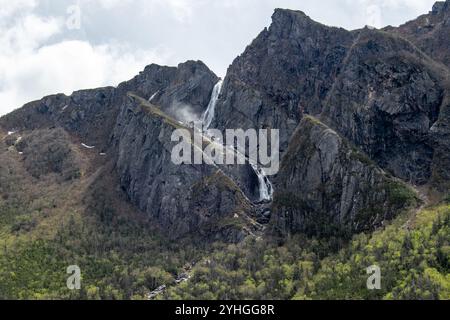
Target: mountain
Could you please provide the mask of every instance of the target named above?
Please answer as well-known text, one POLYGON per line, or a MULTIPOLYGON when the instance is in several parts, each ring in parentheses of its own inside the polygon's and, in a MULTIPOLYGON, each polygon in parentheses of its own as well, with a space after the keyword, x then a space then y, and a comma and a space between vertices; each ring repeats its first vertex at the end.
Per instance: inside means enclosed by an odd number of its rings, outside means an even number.
MULTIPOLYGON (((167 298, 228 298, 195 288, 213 280, 226 283, 234 290, 229 277, 212 271, 238 267, 250 270, 248 276, 265 284, 259 290, 254 282, 235 292, 234 298, 320 298, 320 293, 306 288, 302 279, 318 286, 320 275, 332 276, 324 269, 340 250, 347 257, 356 255, 370 240, 359 238, 383 235, 395 244, 410 241, 402 254, 415 251, 409 232, 422 236, 428 246, 419 252, 433 252, 417 258, 418 275, 394 275, 395 269, 408 267, 388 263, 391 281, 381 294, 354 298, 399 298, 408 296, 403 289, 395 289, 408 276, 420 278, 431 299, 448 295, 449 229, 448 199, 450 175, 450 101, 449 62, 450 50, 446 36, 450 6, 448 2, 437 2, 430 13, 397 28, 346 30, 322 25, 299 11, 276 9, 271 22, 231 65, 223 82, 201 61, 188 61, 175 67, 151 65, 134 78, 117 86, 75 92, 70 96, 57 94, 32 102, 0 119, 0 238, 6 243, 0 258, 0 298, 88 298, 123 299, 146 297, 161 284, 174 283, 174 289, 165 293, 167 298), (280 171, 270 177, 255 164, 174 164, 171 157, 177 144, 172 135, 176 129, 193 136, 199 131, 191 123, 212 116, 211 128, 223 133, 228 129, 280 129, 280 171), (84 267, 87 286, 78 293, 69 292, 58 286, 64 267, 76 263, 84 267), (256 272, 264 262, 264 252, 287 263, 292 272, 259 270, 271 274, 265 281, 256 272), (288 292, 268 291, 267 283, 286 276, 296 273, 296 286, 292 277, 285 279, 288 292), (416 222, 426 207, 434 232, 428 233, 428 224, 416 222), (193 270, 197 272, 192 287, 180 275, 193 270), (238 255, 250 255, 253 266, 243 266, 238 255), (394 239, 390 228, 402 228, 402 238, 394 239), (26 273, 34 268, 40 279, 33 281, 26 273), (230 264, 219 253, 231 254, 236 263, 230 264), (251 254, 260 241, 268 247, 251 254), (302 263, 292 259, 298 254, 304 258, 302 263)), ((200 132, 200 143, 188 137, 189 147, 206 155, 204 148, 222 145, 215 139, 200 132)), ((351 298, 355 290, 350 286, 333 298, 351 298)), ((372 263, 395 258, 377 253, 372 263)), ((225 148, 236 158, 249 156, 225 148)), ((387 254, 398 247, 379 248, 387 254)), ((321 283, 330 292, 329 283, 321 283)))
POLYGON ((425 53, 435 60, 441 62, 447 66, 449 66, 450 58, 448 51, 449 47, 449 41, 445 34, 448 29, 450 21, 450 6, 448 1, 437 1, 430 12, 404 24, 396 28, 394 27, 386 27, 384 30, 391 33, 399 35, 410 41, 425 53))

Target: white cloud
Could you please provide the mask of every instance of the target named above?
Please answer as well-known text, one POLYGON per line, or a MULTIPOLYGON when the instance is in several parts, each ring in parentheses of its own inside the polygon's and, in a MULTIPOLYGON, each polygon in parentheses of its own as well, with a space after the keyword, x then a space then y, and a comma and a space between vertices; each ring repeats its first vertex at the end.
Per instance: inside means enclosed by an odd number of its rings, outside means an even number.
POLYGON ((119 45, 106 45, 94 46, 84 41, 64 41, 56 44, 42 47, 28 54, 21 56, 19 63, 13 63, 15 57, 5 61, 4 81, 0 94, 0 100, 3 106, 2 112, 6 112, 27 102, 52 93, 60 93, 71 94, 74 90, 111 85, 115 85, 136 75, 150 61, 157 63, 165 63, 160 57, 165 55, 164 50, 146 51, 139 50, 130 53, 119 45))
POLYGON ((37 48, 40 44, 61 31, 61 20, 53 18, 46 19, 30 14, 21 19, 11 28, 3 30, 0 36, 0 55, 14 55, 27 53, 37 48))
POLYGON ((0 0, 0 19, 2 20, 15 14, 18 12, 25 10, 28 10, 35 7, 37 5, 37 1, 35 0, 13 0, 15 1, 7 0, 0 0))
POLYGON ((32 10, 34 1, 22 1, 22 6, 9 7, 0 12, 6 19, 17 12, 21 13, 10 26, 0 25, 0 115, 11 111, 30 101, 39 99, 45 95, 60 93, 70 94, 76 90, 84 88, 92 88, 117 84, 131 78, 144 68, 148 63, 164 63, 169 51, 159 47, 151 49, 137 49, 129 45, 113 41, 107 44, 93 45, 87 41, 63 39, 54 43, 49 42, 53 37, 64 32, 64 18, 42 17, 35 15, 32 10))
MULTIPOLYGON (((435 0, 358 0, 357 4, 363 8, 363 18, 367 25, 378 27, 378 28, 383 27, 390 23, 390 17, 394 12, 398 18, 399 14, 406 12, 414 12, 418 15, 427 13, 431 8, 435 0)), ((398 22, 395 24, 399 24, 407 22, 397 18, 398 22)), ((355 0, 347 0, 348 3, 355 5, 355 0)))
POLYGON ((193 2, 195 1, 183 0, 165 0, 164 3, 167 3, 172 10, 178 20, 183 21, 181 22, 189 21, 192 19, 193 11, 193 2))
MULTIPOLYGON (((132 4, 132 0, 93 0, 95 1, 99 1, 101 6, 105 8, 106 9, 111 9, 120 6, 125 6, 130 4, 131 2, 132 4)), ((88 3, 93 1, 91 0, 87 0, 88 3)))

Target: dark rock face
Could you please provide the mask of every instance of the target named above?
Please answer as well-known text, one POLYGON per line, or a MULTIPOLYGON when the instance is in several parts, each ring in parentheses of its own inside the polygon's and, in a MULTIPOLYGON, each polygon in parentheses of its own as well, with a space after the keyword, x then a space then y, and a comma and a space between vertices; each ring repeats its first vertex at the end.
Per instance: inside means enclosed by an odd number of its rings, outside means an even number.
POLYGON ((392 33, 400 35, 413 43, 424 52, 437 61, 444 63, 448 67, 450 67, 450 40, 448 36, 450 29, 450 1, 438 1, 433 7, 432 11, 428 14, 423 15, 414 20, 406 23, 397 28, 391 27, 386 28, 385 30, 392 33))
POLYGON ((50 128, 58 126, 77 136, 87 144, 96 146, 100 149, 106 148, 108 143, 109 137, 116 118, 120 99, 115 89, 111 87, 79 91, 73 93, 70 97, 60 94, 46 97, 41 100, 29 103, 22 108, 2 118, 0 122, 3 127, 21 131, 28 130, 33 130, 43 128, 50 128))
POLYGON ((242 55, 235 60, 228 72, 217 108, 217 116, 212 125, 221 128, 277 128, 281 130, 281 152, 286 150, 292 134, 303 114, 321 115, 322 120, 357 145, 380 165, 398 177, 416 184, 424 184, 430 180, 435 149, 430 139, 430 129, 438 119, 448 87, 446 79, 447 70, 429 58, 407 41, 395 36, 390 36, 384 32, 366 29, 349 32, 345 30, 327 27, 313 21, 302 13, 288 10, 276 10, 271 27, 261 33, 242 55))
POLYGON ((176 76, 177 72, 177 68, 175 67, 160 66, 155 64, 151 64, 144 69, 139 75, 128 81, 121 83, 118 88, 120 91, 126 95, 127 92, 131 91, 144 98, 149 99, 153 95, 159 91, 169 86, 170 84, 176 76))
POLYGON ((219 79, 206 65, 201 62, 189 61, 178 66, 177 72, 168 86, 158 92, 152 101, 163 109, 167 113, 172 115, 181 120, 192 120, 190 119, 182 119, 186 117, 185 113, 193 112, 192 116, 196 117, 199 119, 208 106, 211 96, 213 88, 219 79))
POLYGON ((448 67, 450 67, 450 41, 448 35, 450 31, 450 1, 438 1, 433 7, 432 11, 428 14, 423 15, 412 21, 408 22, 397 28, 390 27, 385 30, 409 40, 434 60, 437 66, 440 62, 448 68, 438 66, 442 70, 438 73, 442 76, 441 85, 446 87, 438 121, 433 125, 430 131, 430 142, 433 146, 434 154, 432 168, 432 177, 431 182, 437 189, 446 190, 449 186, 449 182, 450 157, 448 156, 450 149, 449 136, 450 138, 450 129, 448 125, 450 120, 449 113, 450 104, 449 93, 449 74, 448 67))
POLYGON ((188 61, 181 64, 177 67, 162 67, 154 64, 149 66, 139 75, 133 79, 120 85, 119 89, 124 93, 131 91, 135 93, 139 96, 148 100, 151 98, 151 102, 161 107, 167 113, 178 118, 182 118, 185 113, 192 113, 192 116, 199 118, 206 109, 208 105, 214 85, 220 80, 202 61, 188 61))
POLYGON ((251 207, 242 192, 234 182, 226 176, 217 167, 206 165, 176 165, 171 162, 171 153, 175 143, 171 141, 171 136, 174 130, 180 127, 178 122, 164 114, 156 107, 130 97, 120 113, 114 135, 114 142, 118 151, 117 168, 121 186, 132 202, 153 219, 158 222, 165 233, 175 238, 200 230, 204 233, 207 228, 217 228, 221 224, 220 230, 231 237, 223 240, 234 242, 239 241, 244 236, 242 228, 235 229, 232 225, 223 223, 228 220, 234 223, 240 222, 245 225, 251 207), (225 232, 226 226, 231 230, 225 232))
POLYGON ((77 136, 87 144, 96 147, 101 150, 105 150, 109 147, 110 137, 127 93, 131 91, 147 99, 159 91, 161 93, 159 98, 164 101, 164 107, 167 108, 179 102, 195 107, 197 112, 201 112, 206 109, 213 88, 219 78, 201 62, 188 61, 177 68, 152 65, 146 67, 144 71, 131 80, 120 84, 117 88, 110 87, 78 91, 69 96, 61 94, 46 97, 41 100, 29 103, 22 108, 0 118, 0 124, 3 128, 18 130, 30 130, 60 126, 77 136))
MULTIPOLYGON (((276 9, 271 27, 262 32, 228 70, 211 127, 219 129, 280 129, 280 144, 283 157, 281 170, 273 181, 276 192, 273 203, 258 203, 259 180, 250 166, 174 165, 171 160, 172 143, 171 135, 176 128, 186 128, 179 120, 185 123, 199 118, 209 103, 213 88, 220 79, 201 62, 188 61, 176 67, 149 66, 135 78, 118 86, 76 92, 71 96, 53 95, 31 103, 0 119, 0 129, 4 132, 15 130, 45 135, 48 130, 60 130, 64 141, 71 139, 108 151, 108 163, 116 169, 120 187, 131 202, 146 214, 174 239, 194 233, 210 241, 219 240, 237 242, 261 227, 255 220, 270 224, 283 235, 298 232, 322 236, 342 235, 346 237, 356 232, 372 230, 415 202, 415 195, 396 178, 414 184, 429 184, 448 191, 450 178, 450 46, 448 35, 450 30, 450 1, 436 3, 431 12, 398 28, 389 27, 381 31, 367 29, 351 31, 329 27, 313 21, 302 12, 276 9)), ((58 142, 54 172, 62 171, 57 167, 71 157, 58 142)), ((43 156, 43 163, 48 163, 48 153, 33 153, 28 150, 31 156, 43 156)), ((11 136, 7 142, 15 144, 11 136)))
POLYGON ((322 108, 322 102, 326 95, 353 40, 354 35, 342 29, 330 28, 315 22, 301 12, 277 9, 273 16, 273 22, 269 29, 262 32, 239 58, 235 60, 229 69, 225 79, 221 97, 217 107, 217 114, 221 115, 214 120, 213 126, 221 129, 244 128, 276 128, 281 130, 281 141, 282 151, 286 149, 291 135, 299 123, 303 112, 318 114, 322 108))
POLYGON ((448 192, 450 185, 450 112, 450 98, 447 94, 445 98, 438 121, 433 126, 430 130, 430 140, 434 147, 434 155, 432 167, 432 174, 431 185, 441 191, 448 192))
MULTIPOLYGON (((134 92, 147 100, 152 98, 161 105, 162 113, 178 115, 177 105, 189 106, 199 117, 207 107, 214 86, 220 79, 201 62, 187 61, 176 68, 151 65, 132 80, 122 83, 116 88, 109 87, 75 92, 72 96, 58 95, 50 96, 28 104, 13 113, 1 118, 0 125, 5 130, 31 131, 36 133, 22 144, 22 151, 26 151, 30 169, 38 177, 52 172, 61 174, 67 179, 74 178, 64 169, 72 159, 70 148, 63 148, 68 137, 66 131, 89 146, 95 146, 99 152, 108 150, 108 156, 116 159, 120 185, 131 201, 160 225, 164 232, 176 238, 200 229, 203 236, 210 236, 214 239, 213 231, 226 237, 225 241, 237 242, 250 232, 254 222, 249 218, 251 207, 241 190, 233 181, 216 168, 209 166, 177 166, 172 164, 170 154, 173 144, 170 139, 176 120, 170 125, 159 117, 151 117, 127 96, 127 92, 134 92), (195 192, 206 181, 210 190, 201 196, 195 192), (212 177, 216 177, 215 184, 210 183, 212 177), (241 226, 249 226, 247 231, 241 226), (47 141, 51 135, 53 141, 47 141)), ((247 167, 222 169, 235 177, 246 177, 246 180, 235 179, 250 195, 257 194, 247 167)))
POLYGON ((434 63, 406 41, 392 37, 379 31, 366 30, 361 31, 357 41, 348 56, 346 62, 328 97, 322 116, 323 120, 337 129, 340 133, 358 146, 382 167, 388 170, 401 179, 417 184, 423 184, 430 181, 434 151, 429 139, 430 129, 438 119, 444 96, 447 88, 439 69, 432 64, 434 63))
POLYGON ((283 160, 277 183, 278 188, 275 195, 273 210, 273 225, 282 234, 301 232, 317 236, 348 236, 354 233, 373 229, 378 226, 384 221, 392 218, 401 209, 413 204, 415 200, 415 194, 403 185, 389 177, 363 154, 353 148, 334 131, 314 118, 306 116, 302 121, 294 134, 290 145, 283 160))
POLYGON ((435 3, 432 8, 432 15, 436 15, 441 14, 447 10, 448 10, 449 4, 444 1, 439 1, 435 3))

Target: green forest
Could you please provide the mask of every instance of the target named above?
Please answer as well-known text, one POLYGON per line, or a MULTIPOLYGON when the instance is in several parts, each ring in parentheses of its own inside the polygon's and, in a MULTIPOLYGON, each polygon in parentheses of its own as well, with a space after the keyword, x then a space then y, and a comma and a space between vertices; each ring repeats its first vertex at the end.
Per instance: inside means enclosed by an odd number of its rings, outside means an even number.
MULTIPOLYGON (((268 228, 263 237, 251 236, 239 244, 207 243, 194 238, 186 238, 173 241, 163 237, 156 227, 125 200, 123 193, 117 190, 112 192, 110 186, 116 183, 107 165, 97 172, 88 174, 89 167, 80 162, 78 170, 64 176, 65 166, 51 169, 57 173, 38 174, 48 166, 38 166, 42 161, 33 161, 32 171, 37 177, 18 161, 20 155, 6 150, 0 153, 0 250, 0 299, 148 299, 154 290, 164 285, 165 289, 151 299, 428 299, 450 299, 450 198, 423 203, 421 208, 407 210, 373 233, 363 233, 348 239, 335 237, 319 238, 298 234, 282 239, 275 237, 268 228), (67 286, 67 266, 76 265, 81 268, 81 290, 70 290, 67 286), (381 273, 381 290, 367 290, 367 267, 377 265, 381 273)), ((65 155, 56 136, 48 146, 39 143, 40 148, 48 149, 53 156, 65 155)))
POLYGON ((102 198, 101 186, 96 186, 93 193, 97 206, 89 209, 92 215, 59 209, 57 203, 48 199, 30 197, 28 201, 19 201, 25 188, 27 194, 32 195, 29 184, 14 183, 0 202, 1 220, 0 244, 0 299, 147 299, 149 292, 164 284, 168 290, 154 298, 162 299, 450 299, 450 199, 416 212, 405 213, 373 234, 359 234, 349 241, 334 238, 316 239, 297 234, 282 242, 273 236, 264 239, 250 238, 238 245, 215 244, 206 248, 189 240, 171 242, 159 236, 149 223, 125 218, 111 203, 111 199, 102 198), (79 265, 82 271, 81 291, 66 288, 66 268, 70 265, 79 265), (368 290, 366 267, 377 264, 381 270, 381 290, 368 290), (189 280, 176 284, 177 275, 187 271, 191 274, 189 280))
POLYGON ((407 229, 408 217, 400 217, 391 224, 371 235, 361 234, 356 236, 335 253, 330 255, 336 248, 337 241, 308 239, 301 236, 295 236, 282 245, 263 240, 259 241, 251 240, 240 246, 228 246, 224 250, 218 249, 201 265, 197 267, 190 281, 171 288, 164 298, 179 299, 368 299, 450 299, 450 275, 449 271, 450 255, 450 207, 447 203, 421 211, 414 219, 414 227, 407 229), (381 290, 368 290, 366 284, 368 276, 365 269, 372 265, 378 265, 381 270, 381 290))

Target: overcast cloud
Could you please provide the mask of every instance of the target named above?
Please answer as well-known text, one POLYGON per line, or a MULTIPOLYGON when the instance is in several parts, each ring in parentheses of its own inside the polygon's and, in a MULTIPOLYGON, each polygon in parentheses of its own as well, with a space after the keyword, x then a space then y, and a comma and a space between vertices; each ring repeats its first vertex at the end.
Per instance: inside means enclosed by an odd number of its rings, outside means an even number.
POLYGON ((62 92, 68 94, 75 90, 117 84, 132 77, 150 63, 174 65, 189 59, 202 60, 220 76, 224 76, 228 66, 270 21, 274 8, 280 7, 301 10, 316 20, 325 24, 354 29, 369 25, 380 27, 387 25, 398 25, 429 11, 435 1, 431 0, 12 0, 0 0, 0 115, 19 107, 26 102, 38 99, 45 95, 62 92), (78 20, 76 8, 72 5, 78 5, 81 13, 80 28, 76 28, 78 20))

